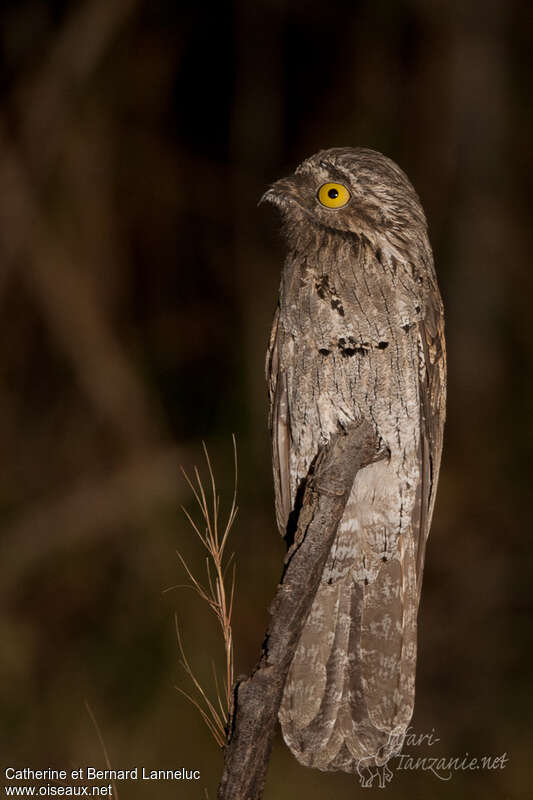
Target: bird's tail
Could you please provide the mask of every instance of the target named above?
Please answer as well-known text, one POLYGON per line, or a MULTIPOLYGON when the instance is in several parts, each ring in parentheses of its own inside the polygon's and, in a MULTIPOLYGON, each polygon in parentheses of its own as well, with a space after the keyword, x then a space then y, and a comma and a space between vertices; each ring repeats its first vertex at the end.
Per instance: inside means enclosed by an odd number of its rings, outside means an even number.
POLYGON ((403 738, 413 712, 416 651, 417 598, 415 560, 409 536, 404 538, 405 546, 396 558, 380 562, 373 580, 361 579, 351 568, 338 580, 320 584, 288 675, 279 715, 284 739, 295 756, 302 764, 324 770, 358 771, 362 762, 367 766, 383 765, 401 750, 403 738))

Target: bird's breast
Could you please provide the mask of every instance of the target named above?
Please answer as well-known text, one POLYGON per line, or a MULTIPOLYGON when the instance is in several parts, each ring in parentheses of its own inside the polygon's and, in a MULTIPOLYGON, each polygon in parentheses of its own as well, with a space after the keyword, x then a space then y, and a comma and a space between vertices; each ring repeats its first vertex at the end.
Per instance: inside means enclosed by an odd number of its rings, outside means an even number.
POLYGON ((329 246, 318 247, 313 252, 292 253, 286 264, 284 289, 281 300, 281 318, 285 330, 297 340, 306 340, 313 344, 317 351, 338 350, 349 356, 354 351, 363 352, 372 348, 384 350, 398 334, 415 325, 423 314, 424 288, 410 261, 401 261, 385 246, 376 250, 351 238, 331 236, 329 246))
POLYGON ((281 364, 287 380, 294 465, 298 477, 306 474, 310 461, 317 450, 336 430, 364 417, 372 420, 384 445, 400 460, 406 446, 411 450, 419 445, 419 345, 418 322, 422 303, 419 292, 405 265, 394 264, 385 257, 360 248, 356 254, 337 248, 335 260, 320 258, 314 264, 308 256, 304 266, 294 267, 292 289, 281 299, 280 322, 283 331, 280 350, 281 364))

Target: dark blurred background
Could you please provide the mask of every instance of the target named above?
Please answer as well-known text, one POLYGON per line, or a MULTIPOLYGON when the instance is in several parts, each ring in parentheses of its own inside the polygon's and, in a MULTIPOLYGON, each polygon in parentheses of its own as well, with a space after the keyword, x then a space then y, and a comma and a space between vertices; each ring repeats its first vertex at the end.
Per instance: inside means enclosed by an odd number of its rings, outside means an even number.
MULTIPOLYGON (((532 208, 530 65, 532 8, 516 1, 375 0, 188 2, 126 0, 2 2, 0 13, 0 351, 1 677, 2 756, 7 766, 105 767, 103 752, 84 704, 87 699, 99 723, 113 767, 201 769, 201 784, 121 784, 120 800, 214 795, 222 757, 196 712, 173 687, 189 688, 179 664, 173 613, 179 613, 186 652, 197 674, 211 686, 210 660, 221 660, 220 637, 206 607, 188 589, 163 590, 186 581, 174 551, 179 548, 197 572, 203 570, 203 553, 179 507, 193 508, 179 465, 202 465, 201 441, 205 439, 215 468, 222 505, 229 506, 233 478, 231 432, 237 435, 240 467, 239 516, 229 545, 237 560, 235 627, 237 673, 247 672, 256 661, 284 552, 274 521, 263 363, 284 252, 274 211, 256 205, 266 186, 323 146, 366 145, 385 152, 406 170, 424 203, 446 308, 450 381, 443 468, 428 555, 422 604, 415 730, 441 738, 430 750, 408 748, 416 756, 509 755, 505 770, 458 772, 446 783, 423 771, 398 772, 386 795, 392 798, 525 798, 531 796, 532 655, 530 514, 533 393, 531 248, 527 236, 532 208)), ((354 777, 306 770, 298 765, 277 737, 265 798, 352 798, 363 793, 354 777)))

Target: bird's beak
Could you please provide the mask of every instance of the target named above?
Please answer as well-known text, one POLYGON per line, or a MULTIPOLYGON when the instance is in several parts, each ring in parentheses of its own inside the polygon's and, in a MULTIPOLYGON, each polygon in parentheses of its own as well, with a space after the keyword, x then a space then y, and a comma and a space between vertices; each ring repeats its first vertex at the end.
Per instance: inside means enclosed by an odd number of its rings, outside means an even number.
POLYGON ((292 199, 297 201, 297 183, 295 179, 291 177, 278 180, 264 193, 259 201, 258 205, 264 202, 270 202, 278 206, 282 206, 292 199))

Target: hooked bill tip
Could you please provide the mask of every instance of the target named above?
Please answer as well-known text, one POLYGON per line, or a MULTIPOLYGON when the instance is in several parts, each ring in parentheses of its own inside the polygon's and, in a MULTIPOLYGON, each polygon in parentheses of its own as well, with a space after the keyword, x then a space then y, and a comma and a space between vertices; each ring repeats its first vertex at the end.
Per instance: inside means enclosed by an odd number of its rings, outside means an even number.
POLYGON ((292 176, 291 177, 279 179, 270 186, 260 199, 259 204, 265 201, 270 202, 282 208, 286 206, 288 201, 295 199, 297 192, 297 184, 292 176))
POLYGON ((260 205, 264 202, 269 202, 279 207, 283 207, 286 205, 287 199, 283 192, 281 191, 281 187, 279 187, 275 184, 268 189, 262 196, 259 201, 258 205, 260 205))
POLYGON ((263 195, 261 197, 258 203, 258 206, 265 202, 274 202, 274 191, 272 187, 269 188, 269 189, 265 191, 263 195))

